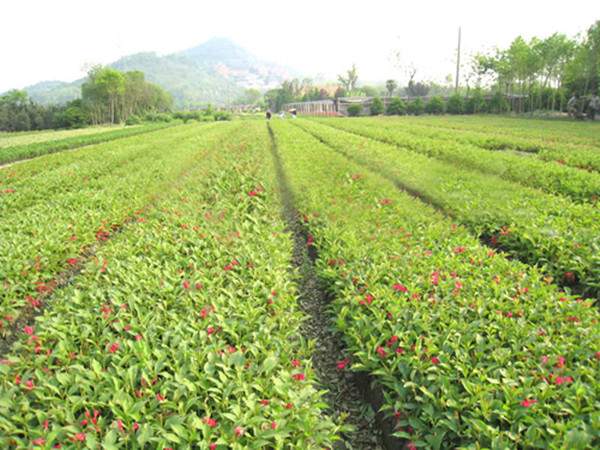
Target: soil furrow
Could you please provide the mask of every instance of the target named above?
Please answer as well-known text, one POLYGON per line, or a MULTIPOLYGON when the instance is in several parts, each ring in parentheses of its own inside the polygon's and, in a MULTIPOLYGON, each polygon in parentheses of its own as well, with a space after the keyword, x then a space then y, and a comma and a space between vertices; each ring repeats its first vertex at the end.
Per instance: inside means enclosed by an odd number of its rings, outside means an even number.
POLYGON ((316 342, 316 349, 312 358, 319 381, 327 391, 325 398, 329 408, 326 412, 338 420, 342 419, 351 429, 343 433, 339 449, 396 449, 402 447, 402 441, 391 436, 393 425, 387 421, 379 410, 382 404, 382 392, 374 387, 371 378, 368 374, 338 369, 337 363, 351 356, 344 347, 343 338, 334 331, 329 309, 331 298, 325 284, 316 273, 315 262, 318 257, 317 249, 313 246, 307 246, 308 231, 301 220, 299 212, 295 209, 295 200, 286 176, 273 132, 269 125, 272 158, 275 169, 283 207, 282 213, 288 229, 292 234, 294 242, 292 264, 298 271, 300 277, 298 282, 299 298, 299 305, 308 318, 303 327, 303 336, 316 342))

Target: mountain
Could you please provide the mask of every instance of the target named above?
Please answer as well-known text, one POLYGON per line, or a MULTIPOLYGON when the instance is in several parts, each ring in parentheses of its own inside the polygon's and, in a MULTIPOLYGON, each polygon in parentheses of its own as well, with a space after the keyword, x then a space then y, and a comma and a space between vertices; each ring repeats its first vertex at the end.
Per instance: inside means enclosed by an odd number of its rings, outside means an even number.
POLYGON ((83 79, 74 82, 52 81, 45 81, 34 84, 25 88, 31 98, 40 103, 45 104, 62 104, 80 96, 80 90, 83 79))
MULTIPOLYGON (((283 66, 263 61, 229 39, 225 38, 213 38, 200 45, 172 54, 161 56, 153 52, 138 53, 121 58, 108 66, 124 71, 137 70, 143 71, 148 81, 158 84, 173 95, 177 107, 195 107, 208 103, 225 104, 234 102, 246 88, 254 88, 264 90, 278 86, 281 82, 291 76, 291 71, 283 66)), ((33 100, 44 104, 53 103, 63 103, 80 96, 80 87, 84 78, 70 83, 58 81, 46 81, 24 88, 33 100)))

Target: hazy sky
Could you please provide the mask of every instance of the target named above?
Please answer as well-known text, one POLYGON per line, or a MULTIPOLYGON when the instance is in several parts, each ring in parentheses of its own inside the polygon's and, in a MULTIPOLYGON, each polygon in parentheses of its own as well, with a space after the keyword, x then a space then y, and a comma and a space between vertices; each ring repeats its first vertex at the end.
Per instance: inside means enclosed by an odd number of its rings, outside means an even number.
POLYGON ((556 31, 572 35, 583 31, 600 17, 600 0, 523 0, 481 1, 321 0, 254 0, 183 1, 125 0, 21 0, 15 1, 1 0, 0 8, 0 92, 12 88, 20 88, 42 80, 74 80, 84 75, 86 65, 111 62, 125 55, 142 51, 155 51, 161 54, 175 52, 198 44, 213 36, 227 36, 260 57, 289 65, 310 76, 321 74, 330 78, 356 62, 361 80, 405 79, 404 70, 394 67, 392 55, 398 51, 403 65, 414 64, 418 69, 417 78, 441 80, 454 71, 457 27, 462 25, 464 55, 496 46, 505 46, 520 33, 527 38, 535 35, 546 36, 556 31))

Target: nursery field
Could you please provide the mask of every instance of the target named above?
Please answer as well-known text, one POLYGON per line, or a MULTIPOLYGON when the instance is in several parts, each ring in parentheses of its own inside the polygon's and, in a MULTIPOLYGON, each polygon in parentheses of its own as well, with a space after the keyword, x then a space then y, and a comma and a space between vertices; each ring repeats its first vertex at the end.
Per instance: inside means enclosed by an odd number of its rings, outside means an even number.
POLYGON ((93 127, 65 130, 47 130, 39 131, 17 132, 0 132, 0 148, 4 148, 19 145, 23 145, 40 142, 44 142, 61 139, 69 137, 87 135, 98 133, 113 129, 121 128, 117 126, 96 126, 98 127, 93 127))
POLYGON ((0 448, 298 449, 485 448, 591 449, 600 447, 600 211, 600 142, 595 125, 488 117, 380 118, 306 118, 200 123, 152 128, 99 141, 69 141, 68 147, 53 146, 50 140, 26 141, 18 159, 33 158, 0 170, 0 448))

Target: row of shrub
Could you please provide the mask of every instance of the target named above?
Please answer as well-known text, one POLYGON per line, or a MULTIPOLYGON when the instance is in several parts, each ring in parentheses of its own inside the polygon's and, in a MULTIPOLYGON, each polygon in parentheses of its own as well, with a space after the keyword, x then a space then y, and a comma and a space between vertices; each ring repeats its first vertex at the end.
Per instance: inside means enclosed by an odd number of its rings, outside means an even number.
MULTIPOLYGON (((411 101, 406 102, 401 97, 395 97, 390 101, 386 108, 382 99, 378 97, 374 98, 370 110, 370 115, 404 115, 441 114, 447 113, 452 114, 500 113, 505 112, 508 106, 508 102, 502 93, 497 93, 487 100, 481 92, 476 90, 468 98, 458 94, 449 97, 447 101, 439 96, 435 96, 426 101, 421 98, 417 98, 411 101)), ((348 109, 348 115, 353 116, 360 116, 363 112, 363 105, 351 105, 348 109)))
POLYGON ((231 120, 232 116, 229 112, 214 110, 211 108, 199 111, 179 111, 172 113, 149 112, 143 115, 132 115, 125 121, 126 125, 137 125, 146 122, 170 122, 176 120, 182 120, 185 124, 189 121, 209 122, 216 121, 231 120))

